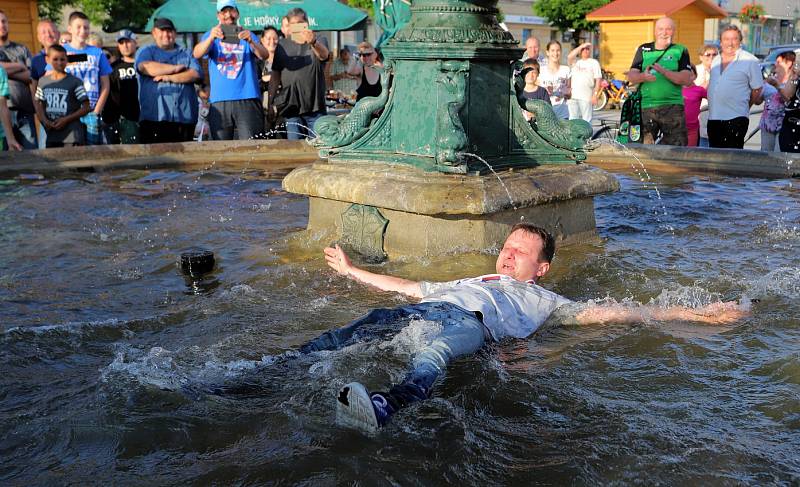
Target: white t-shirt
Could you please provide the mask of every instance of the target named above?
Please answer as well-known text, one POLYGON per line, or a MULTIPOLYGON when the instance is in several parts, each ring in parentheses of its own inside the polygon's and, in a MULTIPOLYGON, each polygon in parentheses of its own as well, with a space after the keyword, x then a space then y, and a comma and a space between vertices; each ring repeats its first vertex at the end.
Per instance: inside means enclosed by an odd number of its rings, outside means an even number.
POLYGON ((602 77, 601 67, 598 61, 592 58, 578 59, 571 67, 571 99, 590 101, 593 93, 596 81, 602 77))
POLYGON ((696 78, 694 84, 698 86, 703 86, 709 77, 709 72, 706 70, 704 65, 702 63, 695 65, 695 68, 697 73, 696 78))
POLYGON ((557 116, 564 119, 568 119, 569 115, 565 95, 568 89, 570 74, 570 68, 562 64, 554 74, 548 67, 542 67, 538 79, 538 84, 547 89, 552 88, 550 100, 553 109, 557 116))
POLYGON ((496 341, 508 336, 520 338, 528 337, 559 307, 572 301, 537 285, 533 281, 523 282, 504 275, 490 274, 482 276, 441 283, 420 282, 421 290, 424 296, 421 302, 448 302, 470 311, 476 311, 482 314, 484 324, 496 341))
POLYGON ((721 55, 714 58, 710 72, 710 80, 708 88, 709 110, 709 120, 730 120, 736 118, 749 116, 749 101, 752 90, 763 87, 763 78, 758 59, 747 51, 739 49, 733 61, 729 63, 725 70, 721 71, 721 55))

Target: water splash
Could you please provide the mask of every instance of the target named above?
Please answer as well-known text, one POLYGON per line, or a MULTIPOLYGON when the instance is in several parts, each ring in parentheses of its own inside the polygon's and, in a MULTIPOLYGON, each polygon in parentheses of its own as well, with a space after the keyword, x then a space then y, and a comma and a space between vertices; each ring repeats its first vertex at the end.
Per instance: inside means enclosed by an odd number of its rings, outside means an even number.
MULTIPOLYGON (((589 150, 594 150, 604 145, 608 145, 621 150, 626 155, 632 159, 630 163, 632 169, 642 184, 643 189, 648 190, 648 197, 652 200, 651 194, 655 194, 660 210, 655 212, 658 223, 663 224, 660 217, 662 216, 666 218, 670 216, 664 203, 659 189, 657 183, 653 181, 644 163, 630 148, 616 140, 608 138, 598 138, 587 143, 586 148, 589 150), (637 165, 633 161, 639 164, 637 165)), ((668 224, 664 224, 666 228, 670 231, 673 238, 675 237, 675 230, 674 226, 668 224)))
POLYGON ((514 211, 519 210, 515 203, 508 188, 503 181, 499 175, 489 163, 479 156, 473 153, 460 152, 456 155, 460 157, 464 156, 467 157, 471 157, 479 161, 485 165, 498 180, 508 196, 509 202, 514 211))

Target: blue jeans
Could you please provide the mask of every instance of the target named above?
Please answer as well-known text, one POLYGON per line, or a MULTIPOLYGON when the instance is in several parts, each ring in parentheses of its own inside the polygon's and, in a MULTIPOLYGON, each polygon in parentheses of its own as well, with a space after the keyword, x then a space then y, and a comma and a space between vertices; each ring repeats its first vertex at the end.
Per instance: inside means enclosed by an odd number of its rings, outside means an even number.
POLYGON ((456 358, 474 353, 484 345, 489 335, 485 327, 475 314, 450 303, 440 302, 431 302, 410 305, 392 309, 377 309, 341 328, 330 330, 300 347, 300 353, 309 353, 322 350, 335 350, 367 339, 391 337, 406 325, 409 320, 413 318, 437 322, 443 326, 441 333, 433 339, 431 343, 418 352, 413 359, 410 370, 401 383, 393 386, 388 393, 383 393, 396 409, 428 398, 432 387, 437 378, 443 373, 447 365, 456 358))
POLYGON ((286 117, 287 139, 290 140, 301 140, 307 137, 316 137, 316 135, 313 131, 313 126, 317 119, 326 114, 321 111, 317 111, 315 112, 308 113, 295 117, 286 117))

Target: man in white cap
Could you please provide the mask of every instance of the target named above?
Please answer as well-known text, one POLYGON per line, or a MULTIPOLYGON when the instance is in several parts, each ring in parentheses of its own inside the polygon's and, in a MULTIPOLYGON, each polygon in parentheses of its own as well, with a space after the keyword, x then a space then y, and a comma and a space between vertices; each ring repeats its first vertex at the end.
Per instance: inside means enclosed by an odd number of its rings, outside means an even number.
POLYGON ((238 26, 239 12, 236 0, 217 0, 216 7, 219 24, 203 35, 201 41, 194 47, 193 56, 198 59, 204 57, 208 58, 210 83, 210 99, 211 105, 208 116, 211 137, 215 140, 233 140, 236 133, 239 140, 251 139, 263 133, 263 115, 256 59, 266 59, 268 54, 258 38, 249 31, 238 26))
POLYGON ((140 112, 138 88, 138 83, 135 66, 135 54, 138 48, 136 35, 130 30, 124 29, 117 34, 117 45, 121 57, 111 64, 112 72, 109 77, 111 88, 109 99, 104 109, 103 117, 106 140, 111 144, 121 143, 125 144, 138 143, 138 123, 140 112))

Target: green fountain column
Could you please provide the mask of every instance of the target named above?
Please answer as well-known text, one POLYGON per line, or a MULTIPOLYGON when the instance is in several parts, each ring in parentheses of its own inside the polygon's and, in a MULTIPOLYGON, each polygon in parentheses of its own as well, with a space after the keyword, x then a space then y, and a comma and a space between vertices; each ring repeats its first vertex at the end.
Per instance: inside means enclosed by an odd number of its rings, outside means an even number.
POLYGON ((617 189, 617 182, 604 172, 578 163, 585 159, 584 144, 591 135, 591 126, 582 120, 558 121, 547 102, 527 101, 524 108, 534 114, 534 122, 526 122, 515 88, 521 80, 513 78, 522 50, 515 39, 497 24, 496 0, 414 0, 411 19, 383 49, 387 62, 382 78, 383 90, 379 97, 362 99, 346 117, 322 117, 313 127, 319 136, 312 140, 324 162, 296 170, 283 181, 286 190, 310 196, 309 230, 316 234, 331 233, 361 253, 379 259, 386 255, 413 255, 484 249, 501 243, 510 226, 523 219, 541 224, 563 239, 576 240, 595 234, 592 195, 617 189))

